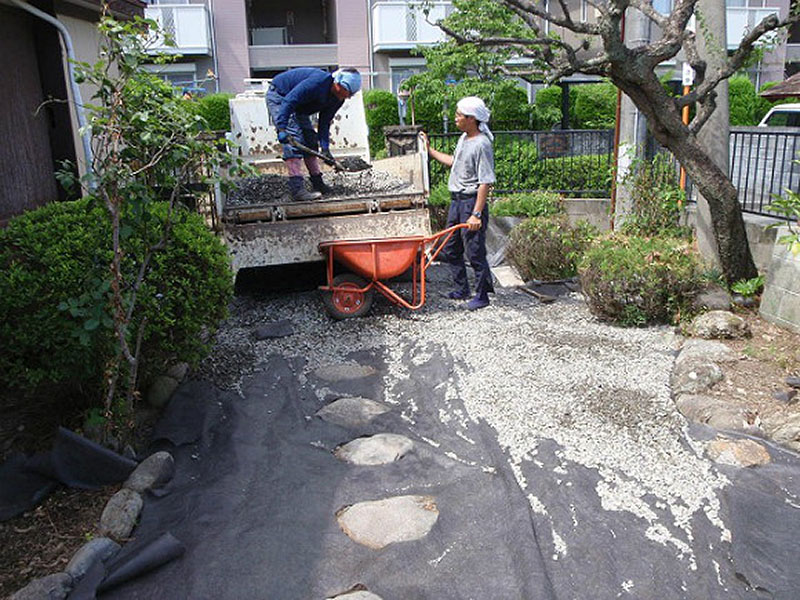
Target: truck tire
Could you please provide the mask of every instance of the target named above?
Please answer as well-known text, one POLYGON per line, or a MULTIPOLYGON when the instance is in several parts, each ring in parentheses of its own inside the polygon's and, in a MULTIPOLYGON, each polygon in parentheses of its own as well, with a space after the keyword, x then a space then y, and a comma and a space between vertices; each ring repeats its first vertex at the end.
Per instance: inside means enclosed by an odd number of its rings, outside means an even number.
POLYGON ((360 317, 368 313, 371 307, 373 299, 373 289, 362 292, 357 291, 363 288, 368 284, 365 280, 352 273, 345 273, 337 276, 333 279, 333 286, 347 288, 347 291, 323 291, 323 302, 328 313, 336 320, 360 317))

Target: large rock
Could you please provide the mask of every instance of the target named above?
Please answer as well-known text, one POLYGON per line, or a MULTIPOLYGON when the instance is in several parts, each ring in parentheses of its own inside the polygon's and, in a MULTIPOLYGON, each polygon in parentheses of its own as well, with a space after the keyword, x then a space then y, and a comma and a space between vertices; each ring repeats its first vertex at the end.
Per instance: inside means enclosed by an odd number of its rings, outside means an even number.
POLYGON ((698 311, 721 310, 726 311, 730 309, 731 305, 731 296, 728 291, 721 287, 710 287, 699 294, 693 302, 693 308, 698 311))
POLYGON ((380 465, 390 463, 398 460, 413 449, 413 442, 409 438, 397 434, 384 433, 356 439, 338 448, 334 453, 336 457, 343 461, 358 465, 380 465))
POLYGON ((800 451, 800 414, 795 413, 786 415, 780 418, 773 417, 765 426, 766 432, 772 440, 785 445, 795 450, 800 451))
POLYGON ((423 496, 410 495, 387 498, 382 500, 362 502, 341 509, 337 514, 338 523, 344 532, 355 542, 376 550, 393 543, 417 540, 426 536, 438 519, 439 512, 433 496, 423 496))
POLYGON ((708 425, 717 429, 736 431, 758 432, 758 428, 750 423, 744 410, 728 403, 723 400, 703 395, 683 394, 676 397, 676 407, 689 421, 708 425))
POLYGON ((723 437, 719 437, 709 443, 705 453, 713 460, 718 463, 741 467, 748 467, 770 463, 770 455, 766 448, 761 444, 752 440, 746 439, 735 440, 723 437))
POLYGON ((73 583, 72 577, 68 574, 63 572, 50 575, 40 578, 34 580, 11 596, 9 600, 61 600, 65 599, 72 589, 73 583))
POLYGON ((76 580, 81 579, 95 563, 106 560, 115 554, 120 550, 120 545, 109 538, 105 537, 97 537, 84 544, 75 554, 67 565, 66 572, 76 580))
POLYGON ((714 362, 700 358, 688 358, 675 364, 670 380, 673 394, 696 394, 708 390, 723 378, 723 373, 720 367, 714 362))
POLYGON ((367 424, 377 416, 390 410, 387 406, 366 398, 360 397, 346 397, 338 399, 319 410, 316 414, 324 420, 331 423, 345 427, 359 427, 367 424))
POLYGON ((174 460, 171 454, 165 451, 161 451, 153 454, 139 464, 126 481, 124 487, 128 488, 137 492, 142 493, 148 490, 162 485, 170 480, 174 473, 174 460))
POLYGON ((317 369, 314 373, 315 376, 323 380, 331 382, 356 379, 367 377, 373 375, 377 372, 373 367, 366 365, 361 365, 352 363, 339 364, 324 366, 317 369))
POLYGON ((688 333, 693 337, 698 337, 706 339, 737 339, 750 337, 751 333, 749 327, 744 319, 728 311, 718 310, 713 310, 696 317, 688 327, 688 333))
POLYGON ((143 501, 141 495, 135 491, 127 488, 123 488, 112 496, 104 509, 100 520, 99 531, 101 536, 108 536, 118 540, 122 540, 128 538, 134 527, 143 506, 143 501))
POLYGON ((716 362, 732 362, 739 359, 739 355, 732 349, 724 343, 712 340, 690 338, 685 341, 676 362, 682 362, 688 359, 692 359, 696 358, 716 362))
POLYGON ((179 381, 176 379, 167 375, 162 375, 156 377, 151 384, 147 392, 146 397, 149 404, 154 407, 159 408, 165 406, 179 385, 179 381))

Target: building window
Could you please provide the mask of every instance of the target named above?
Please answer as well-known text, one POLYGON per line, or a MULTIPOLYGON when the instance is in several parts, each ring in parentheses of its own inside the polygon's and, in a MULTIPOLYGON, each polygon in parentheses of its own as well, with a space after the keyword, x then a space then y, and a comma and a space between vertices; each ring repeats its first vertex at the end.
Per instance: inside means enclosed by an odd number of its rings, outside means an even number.
POLYGON ((654 9, 658 12, 663 15, 670 15, 672 8, 672 0, 653 0, 652 5, 654 9))

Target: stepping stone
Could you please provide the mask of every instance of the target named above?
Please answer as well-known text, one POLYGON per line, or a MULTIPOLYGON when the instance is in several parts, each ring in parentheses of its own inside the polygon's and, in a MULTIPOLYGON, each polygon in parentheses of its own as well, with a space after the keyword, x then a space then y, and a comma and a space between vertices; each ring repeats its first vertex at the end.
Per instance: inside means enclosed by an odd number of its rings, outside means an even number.
POLYGON ((383 465, 399 460, 413 448, 413 443, 409 438, 397 434, 383 433, 368 437, 356 439, 338 448, 334 453, 337 458, 349 463, 359 465, 383 465))
POLYGON ((367 591, 355 591, 353 592, 349 592, 326 599, 328 600, 383 600, 380 596, 367 591))
POLYGON ((321 367, 314 371, 314 375, 323 380, 331 382, 364 378, 378 373, 374 367, 352 363, 344 363, 342 364, 330 365, 321 367))
POLYGON ((354 541, 370 548, 378 550, 393 543, 417 540, 426 536, 438 519, 439 513, 433 496, 408 495, 388 498, 382 500, 362 502, 340 509, 337 513, 337 520, 343 532, 354 541))
POLYGON ((345 427, 358 427, 368 424, 373 418, 391 410, 387 406, 369 399, 361 397, 345 397, 337 400, 325 406, 315 414, 327 422, 345 427))
POLYGON ((258 327, 254 330, 253 334, 256 340, 261 341, 267 339, 279 338, 289 336, 294 333, 293 327, 291 321, 287 320, 283 320, 275 322, 269 323, 258 327))
POLYGON ((770 455, 764 446, 752 440, 745 439, 735 440, 722 437, 718 437, 709 444, 706 451, 707 455, 713 460, 718 463, 740 467, 748 467, 765 464, 770 462, 770 455))

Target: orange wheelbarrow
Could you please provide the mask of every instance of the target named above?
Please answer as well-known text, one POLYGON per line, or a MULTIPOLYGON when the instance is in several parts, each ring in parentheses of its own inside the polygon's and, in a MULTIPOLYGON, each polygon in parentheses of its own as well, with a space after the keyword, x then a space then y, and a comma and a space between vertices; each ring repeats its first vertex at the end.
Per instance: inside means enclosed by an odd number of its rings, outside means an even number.
POLYGON ((342 319, 363 316, 370 310, 375 290, 394 303, 415 311, 424 305, 426 292, 426 271, 452 236, 459 229, 469 227, 465 224, 459 224, 428 237, 418 236, 376 239, 327 241, 319 244, 319 251, 325 256, 327 264, 327 285, 320 287, 326 309, 333 318, 342 319), (407 271, 412 267, 412 280, 411 301, 406 300, 383 282, 407 271), (351 270, 334 277, 334 261, 351 270))

